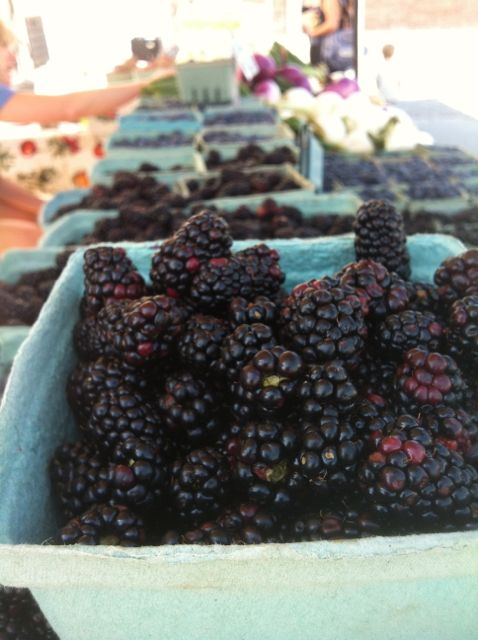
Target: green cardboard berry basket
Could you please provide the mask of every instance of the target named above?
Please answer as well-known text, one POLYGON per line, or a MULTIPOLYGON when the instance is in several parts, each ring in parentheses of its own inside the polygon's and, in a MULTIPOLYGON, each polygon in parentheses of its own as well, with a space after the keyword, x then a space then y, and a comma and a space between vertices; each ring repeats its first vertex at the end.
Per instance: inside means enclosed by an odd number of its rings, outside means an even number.
MULTIPOLYGON (((160 182, 172 185, 180 178, 195 172, 204 172, 205 170, 203 161, 198 158, 194 150, 187 149, 182 160, 178 155, 172 157, 166 153, 162 161, 158 160, 158 166, 162 169, 158 171, 154 171, 142 172, 143 174, 152 176, 160 182), (183 168, 177 171, 172 168, 180 164, 183 168)), ((111 184, 115 173, 119 171, 124 171, 139 172, 140 165, 145 161, 133 158, 106 158, 95 163, 91 173, 91 181, 95 184, 111 184)))
MULTIPOLYGON (((46 544, 56 529, 56 514, 47 474, 48 461, 56 446, 76 435, 63 384, 75 360, 71 337, 82 292, 82 252, 78 250, 68 263, 49 300, 14 361, 0 414, 0 473, 2 493, 0 504, 0 584, 29 587, 61 640, 211 640, 384 640, 462 640, 475 638, 478 624, 478 532, 467 532, 251 546, 209 547, 187 546, 127 548, 104 546, 57 547, 46 544)), ((344 236, 333 239, 270 242, 281 254, 289 288, 301 281, 332 273, 354 258, 353 237, 344 236)), ((413 279, 430 280, 440 261, 463 250, 463 244, 449 236, 420 235, 409 237, 413 279)), ((146 277, 154 248, 151 244, 124 244, 128 254, 146 277)), ((235 250, 250 245, 249 241, 235 244, 235 250)))

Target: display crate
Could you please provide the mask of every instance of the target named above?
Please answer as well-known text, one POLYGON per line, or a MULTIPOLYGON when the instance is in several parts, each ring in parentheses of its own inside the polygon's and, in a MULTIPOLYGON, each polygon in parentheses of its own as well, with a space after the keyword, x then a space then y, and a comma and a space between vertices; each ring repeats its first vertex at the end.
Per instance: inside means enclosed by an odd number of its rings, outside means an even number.
POLYGON ((188 62, 177 66, 177 77, 180 95, 182 100, 187 103, 204 105, 236 102, 239 94, 238 83, 236 75, 236 64, 233 58, 208 62, 188 62))
POLYGON ((97 162, 92 169, 91 180, 94 184, 111 184, 115 173, 119 171, 128 171, 142 173, 142 175, 150 175, 160 182, 172 185, 181 177, 185 177, 192 173, 200 172, 205 172, 205 167, 203 162, 192 149, 188 149, 184 156, 184 165, 178 156, 172 157, 167 154, 165 155, 164 162, 158 163, 162 170, 156 171, 140 171, 140 166, 144 163, 136 159, 123 158, 125 159, 106 158, 97 162), (176 166, 182 166, 182 169, 172 169, 176 166))
MULTIPOLYGON (((318 629, 323 640, 410 640, 461 640, 474 637, 478 622, 478 531, 374 538, 367 539, 244 546, 189 546, 126 548, 103 546, 56 547, 46 544, 56 528, 56 512, 48 478, 47 464, 56 446, 76 435, 63 384, 75 361, 71 336, 83 290, 82 251, 78 251, 69 261, 46 306, 15 359, 0 415, 0 476, 2 480, 2 500, 0 504, 0 583, 30 588, 39 605, 62 640, 190 639, 243 640, 302 638, 316 640, 318 629)), ((355 257, 352 236, 308 241, 277 241, 269 243, 281 253, 287 289, 300 282, 335 272, 355 257)), ((463 245, 452 237, 427 235, 408 238, 413 279, 430 281, 437 266, 445 258, 463 251, 463 245)), ((143 276, 148 276, 153 245, 123 245, 143 276)), ((251 242, 240 242, 233 249, 249 247, 251 242)))

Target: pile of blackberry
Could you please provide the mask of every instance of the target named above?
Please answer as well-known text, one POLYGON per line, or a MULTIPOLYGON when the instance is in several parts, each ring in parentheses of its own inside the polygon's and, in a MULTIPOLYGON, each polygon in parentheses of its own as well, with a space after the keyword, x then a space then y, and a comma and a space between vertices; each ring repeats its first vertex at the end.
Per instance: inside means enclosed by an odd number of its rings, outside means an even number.
POLYGON ((7 588, 0 586, 0 638, 7 640, 58 640, 58 636, 50 626, 32 595, 28 589, 7 588))
POLYGON ((46 301, 56 281, 60 275, 72 251, 64 251, 56 256, 56 265, 52 267, 23 273, 15 284, 0 281, 0 325, 33 325, 43 305, 46 301))
POLYGON ((219 175, 201 180, 193 178, 186 181, 191 200, 194 201, 237 196, 253 195, 272 192, 286 191, 299 189, 300 185, 288 174, 280 171, 255 171, 249 174, 240 169, 222 169, 219 175))
POLYGON ((209 151, 206 157, 206 165, 209 170, 224 168, 238 169, 263 165, 275 165, 287 163, 294 164, 298 161, 292 149, 288 146, 279 146, 270 151, 265 150, 260 146, 256 144, 249 144, 240 148, 237 152, 235 157, 229 160, 222 159, 220 151, 213 149, 209 151))
MULTIPOLYGON (((216 212, 206 209, 192 217, 152 255, 149 286, 144 282, 124 250, 107 246, 85 251, 85 288, 74 338, 79 359, 67 382, 67 397, 77 422, 79 440, 60 446, 50 463, 51 478, 63 520, 54 540, 59 544, 246 544, 478 528, 478 425, 475 369, 478 365, 478 313, 476 251, 446 260, 436 272, 436 285, 409 282, 377 261, 374 243, 362 245, 359 261, 345 266, 338 273, 299 284, 286 294, 278 252, 262 243, 234 253, 228 224, 216 212)), ((399 224, 383 225, 383 244, 408 274, 408 260, 399 224)), ((357 218, 357 239, 364 236, 362 225, 371 225, 370 234, 377 233, 375 215, 357 218)), ((380 209, 397 219, 383 203, 374 202, 369 213, 380 209)))

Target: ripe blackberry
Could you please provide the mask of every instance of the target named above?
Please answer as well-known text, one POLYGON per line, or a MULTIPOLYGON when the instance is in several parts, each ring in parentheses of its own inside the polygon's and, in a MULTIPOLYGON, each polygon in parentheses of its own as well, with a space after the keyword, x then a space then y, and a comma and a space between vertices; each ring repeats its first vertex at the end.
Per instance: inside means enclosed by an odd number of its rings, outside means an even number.
POLYGON ((79 320, 76 324, 73 331, 73 341, 75 349, 79 357, 84 360, 94 360, 102 355, 102 342, 101 344, 98 322, 96 316, 91 315, 79 320))
POLYGON ((278 345, 268 349, 263 349, 255 354, 251 360, 241 369, 238 383, 233 387, 239 405, 246 406, 251 413, 266 416, 279 412, 283 412, 294 401, 297 388, 303 373, 304 365, 301 357, 296 353, 278 345))
POLYGON ((429 407, 422 410, 418 416, 419 424, 430 432, 435 440, 443 444, 453 451, 457 451, 464 456, 465 460, 472 463, 476 462, 475 458, 478 451, 477 445, 478 441, 478 425, 475 418, 462 409, 454 409, 451 407, 442 405, 437 407, 429 407))
POLYGON ((334 509, 302 514, 297 518, 287 521, 282 529, 283 540, 287 542, 293 542, 312 541, 328 539, 337 539, 358 538, 377 535, 381 532, 381 526, 379 520, 364 509, 356 509, 339 506, 334 509))
POLYGON ((408 309, 423 312, 430 312, 436 315, 439 315, 441 311, 440 306, 440 299, 437 287, 429 283, 417 282, 406 282, 409 295, 408 309))
POLYGON ((252 278, 238 259, 234 256, 230 258, 214 258, 201 265, 198 271, 193 277, 189 294, 191 303, 198 309, 205 312, 221 311, 225 309, 233 297, 240 295, 248 299, 257 295, 254 289, 252 278))
POLYGON ((225 219, 215 211, 206 209, 190 217, 180 228, 176 233, 174 237, 179 243, 194 247, 195 251, 195 256, 200 260, 205 260, 213 258, 229 256, 233 240, 229 232, 229 226, 225 219))
POLYGON ((318 364, 337 359, 342 360, 347 367, 356 365, 367 335, 361 303, 359 299, 349 287, 335 287, 333 282, 322 281, 320 288, 306 287, 298 293, 292 293, 283 304, 280 317, 281 331, 285 346, 299 353, 307 363, 318 364))
POLYGON ((438 292, 441 300, 445 306, 449 306, 456 300, 465 296, 478 293, 478 249, 471 249, 457 256, 448 258, 437 268, 434 277, 434 281, 438 288, 438 292))
POLYGON ((159 395, 157 404, 164 424, 174 438, 196 445, 211 441, 217 434, 221 425, 219 411, 221 403, 217 393, 202 381, 189 372, 177 373, 173 374, 166 379, 164 391, 159 395))
POLYGON ((97 504, 83 514, 72 519, 58 532, 54 539, 54 544, 65 545, 75 544, 94 545, 112 545, 128 547, 140 546, 144 544, 145 536, 143 519, 125 506, 110 504, 97 504))
POLYGON ((290 507, 293 503, 295 487, 295 478, 292 472, 292 461, 297 449, 298 440, 295 425, 274 420, 258 421, 253 420, 245 424, 229 446, 229 452, 232 456, 234 478, 240 491, 250 500, 262 505, 266 504, 283 509, 290 507))
POLYGON ((299 424, 298 443, 298 450, 293 463, 294 469, 300 481, 298 487, 305 493, 314 496, 328 496, 335 493, 342 492, 352 486, 364 444, 351 420, 332 411, 327 415, 313 419, 305 419, 299 424))
POLYGON ((169 446, 163 447, 160 442, 149 439, 132 436, 119 443, 115 448, 111 457, 112 463, 111 467, 112 499, 115 503, 120 504, 130 505, 138 509, 156 507, 164 502, 167 491, 167 485, 169 477, 168 462, 168 456, 171 452, 169 446))
POLYGON ((395 420, 395 414, 379 398, 372 396, 372 399, 363 399, 356 403, 350 417, 350 421, 354 427, 366 450, 369 446, 371 435, 375 436, 380 433, 386 433, 387 430, 395 420))
POLYGON ((377 353, 395 360, 401 360, 405 352, 417 347, 423 348, 429 351, 439 351, 443 341, 444 326, 434 315, 428 312, 424 313, 410 310, 406 310, 396 314, 391 314, 377 327, 373 335, 374 346, 377 353))
MULTIPOLYGON (((280 256, 276 249, 272 249, 265 244, 259 244, 238 252, 234 255, 243 266, 246 272, 250 276, 252 283, 252 296, 266 296, 273 297, 278 293, 285 279, 285 275, 280 268, 280 256)), ((244 297, 242 292, 238 293, 244 297)))
POLYGON ((231 475, 227 459, 218 451, 210 447, 192 450, 185 458, 177 460, 172 464, 169 489, 171 501, 178 517, 183 520, 196 523, 208 516, 217 513, 227 500, 230 492, 231 475))
POLYGON ((147 402, 142 394, 127 385, 122 385, 116 389, 101 392, 92 408, 89 419, 85 425, 85 433, 96 442, 101 449, 107 453, 111 452, 117 444, 132 435, 142 438, 148 438, 157 441, 162 441, 164 434, 161 420, 156 410, 147 402))
POLYGON ((109 501, 111 494, 111 478, 105 461, 94 444, 80 441, 76 443, 64 444, 57 448, 50 463, 50 477, 63 514, 68 519, 83 512, 93 504, 109 501))
POLYGON ((0 638, 3 640, 59 640, 57 635, 50 626, 48 622, 31 593, 28 589, 0 587, 0 638))
POLYGON ((410 275, 410 257, 406 245, 406 236, 403 218, 393 205, 381 200, 372 200, 362 205, 358 210, 354 221, 355 243, 355 248, 357 260, 370 259, 382 264, 390 271, 396 273, 404 279, 408 279, 410 275))
POLYGON ((95 314, 105 305, 112 301, 124 299, 137 299, 145 294, 145 282, 127 255, 125 249, 106 246, 86 250, 84 256, 85 294, 83 307, 86 312, 95 314))
POLYGON ((229 306, 228 317, 230 324, 234 327, 245 324, 261 323, 273 327, 277 321, 278 313, 278 307, 275 302, 265 296, 257 296, 254 300, 249 301, 242 297, 236 297, 232 299, 229 306))
POLYGON ((229 381, 238 380, 241 369, 259 350, 273 348, 277 343, 271 327, 260 323, 247 324, 240 325, 230 334, 224 339, 221 349, 221 354, 217 364, 217 371, 220 376, 225 376, 229 381))
POLYGON ((362 303, 368 321, 375 322, 382 320, 389 314, 398 313, 406 309, 409 302, 409 293, 405 282, 397 275, 388 271, 385 266, 372 260, 363 260, 348 265, 339 273, 341 286, 346 285, 354 288, 362 303))
POLYGON ((331 406, 343 413, 350 411, 353 407, 358 395, 357 391, 350 379, 347 371, 341 362, 336 359, 323 365, 313 365, 308 368, 305 376, 298 386, 296 397, 302 414, 308 417, 323 415, 325 409, 331 406))
POLYGON ((162 295, 157 295, 115 305, 109 305, 101 310, 98 316, 101 340, 108 355, 112 355, 133 366, 141 367, 149 362, 163 358, 171 353, 178 337, 182 333, 187 315, 187 310, 172 298, 162 295))
POLYGON ((205 374, 211 373, 216 366, 220 353, 221 346, 224 339, 229 332, 228 327, 224 321, 215 317, 202 314, 196 314, 191 317, 186 324, 184 332, 179 341, 178 348, 180 358, 183 365, 190 367, 195 371, 205 374))
POLYGON ((431 528, 441 522, 471 526, 478 525, 478 471, 464 461, 460 454, 435 441, 427 430, 420 428, 418 421, 410 416, 401 416, 388 434, 378 439, 374 450, 361 464, 358 474, 359 483, 364 496, 374 511, 389 522, 394 518, 404 523, 413 522, 414 529, 417 524, 431 528))
POLYGON ((146 390, 146 380, 144 376, 139 374, 137 369, 130 367, 125 363, 111 358, 101 357, 91 362, 79 362, 69 377, 67 385, 67 398, 79 422, 83 423, 87 418, 100 392, 115 389, 125 383, 138 390, 146 390))
POLYGON ((450 348, 450 352, 460 363, 465 369, 476 372, 478 365, 478 295, 470 295, 455 301, 450 308, 449 318, 447 328, 447 337, 450 348))
POLYGON ((363 355, 357 368, 352 372, 354 383, 361 392, 366 395, 377 395, 387 400, 390 399, 394 386, 394 378, 396 370, 396 363, 387 359, 385 360, 366 351, 363 355))
POLYGON ((429 352, 423 349, 416 348, 406 352, 402 365, 398 367, 395 378, 395 391, 397 404, 402 411, 415 413, 420 410, 423 406, 430 405, 434 406, 444 404, 457 408, 466 398, 468 391, 466 383, 455 361, 449 356, 434 352, 429 352))

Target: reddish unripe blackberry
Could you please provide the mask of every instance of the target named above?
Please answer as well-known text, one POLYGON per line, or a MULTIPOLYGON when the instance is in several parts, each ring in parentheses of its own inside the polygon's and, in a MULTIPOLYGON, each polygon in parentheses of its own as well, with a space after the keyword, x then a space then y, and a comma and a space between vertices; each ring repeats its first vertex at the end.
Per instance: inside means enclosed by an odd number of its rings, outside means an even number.
POLYGON ((358 210, 354 221, 355 243, 355 248, 357 260, 366 259, 371 259, 384 265, 389 271, 397 273, 401 278, 408 279, 410 275, 410 257, 406 245, 406 236, 402 214, 395 209, 392 204, 379 200, 372 200, 362 205, 358 210))
POLYGON ((172 298, 162 295, 158 295, 116 305, 109 305, 100 311, 98 318, 101 340, 107 354, 112 355, 124 361, 130 365, 140 367, 171 354, 178 338, 182 333, 187 315, 187 310, 172 298))
POLYGON ((79 357, 84 360, 94 360, 102 355, 103 346, 100 337, 100 330, 96 316, 91 315, 79 320, 75 325, 73 333, 73 341, 75 349, 79 357))
POLYGON ((201 265, 193 279, 189 293, 191 303, 198 309, 207 313, 216 312, 225 310, 233 297, 240 295, 248 299, 258 294, 253 293, 253 283, 251 277, 238 259, 234 256, 230 258, 214 258, 201 265))
POLYGON ((422 312, 430 312, 436 315, 439 315, 441 311, 440 299, 437 287, 431 284, 422 282, 406 282, 409 295, 409 302, 407 308, 411 310, 422 312))
POLYGON ((341 362, 336 359, 323 365, 313 365, 308 368, 298 387, 296 396, 301 412, 305 416, 318 416, 323 414, 325 409, 331 406, 343 413, 350 411, 353 407, 358 395, 356 388, 350 379, 347 371, 341 362))
POLYGON ((185 441, 195 446, 209 442, 217 435, 221 425, 219 411, 221 400, 217 393, 212 388, 189 372, 179 372, 166 377, 164 391, 159 395, 157 403, 164 425, 175 439, 185 441))
POLYGON ((186 324, 184 331, 179 341, 178 346, 179 355, 183 364, 190 367, 195 371, 205 374, 211 373, 216 366, 220 353, 221 346, 225 337, 229 332, 228 327, 224 321, 216 317, 200 314, 196 314, 191 317, 186 324))
POLYGON ((357 538, 378 535, 381 531, 381 526, 378 518, 367 512, 364 507, 360 510, 338 506, 336 509, 326 510, 319 512, 306 513, 285 523, 281 533, 285 542, 291 542, 316 541, 314 540, 357 538))
POLYGON ((374 348, 381 357, 385 355, 394 360, 401 360, 404 353, 418 346, 429 351, 439 351, 443 341, 444 325, 432 314, 427 312, 423 313, 411 310, 405 310, 400 313, 387 316, 383 322, 377 327, 373 334, 374 348))
POLYGON ((296 353, 278 345, 269 349, 264 349, 256 353, 252 359, 241 370, 238 383, 234 388, 235 395, 239 403, 248 407, 251 411, 265 416, 282 411, 295 400, 296 391, 304 370, 304 365, 301 357, 296 353))
POLYGON ((459 255, 448 258, 439 266, 434 276, 434 281, 438 288, 439 295, 444 305, 449 306, 456 300, 465 296, 478 293, 478 249, 471 249, 459 255))
POLYGON ((265 296, 257 296, 254 300, 249 301, 242 297, 236 297, 231 300, 228 312, 228 317, 230 324, 234 327, 245 324, 261 323, 270 326, 274 326, 277 320, 278 313, 279 309, 275 302, 265 296))
POLYGON ((470 295, 455 301, 450 308, 447 330, 447 337, 450 348, 450 352, 459 362, 463 367, 474 372, 478 367, 478 295, 470 295))
POLYGON ((233 457, 233 469, 234 477, 239 489, 249 500, 262 504, 269 504, 281 509, 292 506, 295 486, 295 480, 292 470, 292 461, 297 449, 297 432, 293 424, 274 420, 258 421, 253 420, 245 424, 229 446, 229 452, 233 457))
POLYGON ((397 403, 403 411, 414 412, 427 405, 434 406, 444 404, 449 406, 456 407, 463 403, 468 391, 466 383, 455 361, 449 356, 434 352, 429 352, 423 349, 416 348, 406 352, 402 365, 398 367, 395 378, 395 390, 397 403))
POLYGON ((317 288, 307 286, 300 291, 296 289, 286 300, 282 306, 280 319, 281 331, 285 346, 299 353, 307 363, 317 364, 339 359, 348 367, 357 366, 358 358, 364 347, 364 342, 367 334, 361 302, 353 290, 348 287, 335 287, 332 282, 324 282, 317 288))
POLYGON ((107 453, 111 452, 117 444, 132 435, 142 438, 148 438, 158 441, 165 437, 161 419, 152 405, 147 402, 142 394, 125 384, 116 389, 102 392, 98 396, 97 402, 93 405, 90 416, 85 426, 85 433, 96 442, 101 449, 107 453))
POLYGON ((235 328, 233 332, 224 339, 221 349, 221 354, 217 364, 217 371, 219 376, 224 376, 229 380, 238 380, 241 369, 259 350, 271 348, 277 344, 272 327, 259 323, 241 325, 235 328))
POLYGON ((409 416, 404 416, 399 419, 400 424, 387 435, 381 437, 377 440, 375 449, 360 466, 358 477, 361 490, 373 510, 389 522, 394 518, 421 526, 432 527, 441 522, 448 522, 454 524, 478 525, 478 471, 466 462, 460 454, 433 440, 428 431, 418 428, 418 422, 409 416))
POLYGON ((171 467, 170 483, 169 488, 170 499, 177 516, 181 519, 189 522, 196 523, 208 516, 216 514, 227 501, 230 492, 231 474, 227 460, 223 454, 210 447, 192 450, 185 458, 177 460, 171 467))
POLYGON ((0 587, 0 638, 3 640, 59 640, 57 635, 50 626, 44 615, 29 590, 16 588, 0 587))
MULTIPOLYGON (((272 249, 265 244, 259 244, 236 253, 235 255, 252 281, 252 296, 266 296, 273 297, 278 293, 285 279, 285 275, 280 268, 280 256, 276 249, 272 249)), ((240 292, 238 294, 244 297, 244 293, 240 292)))
POLYGON ((112 545, 130 547, 144 544, 145 536, 143 519, 125 506, 110 504, 97 504, 81 515, 69 521, 55 536, 54 543, 61 545, 79 544, 90 545, 112 545))
POLYGON ((298 451, 294 461, 294 468, 300 481, 300 489, 307 494, 311 494, 315 496, 327 496, 344 490, 352 485, 362 450, 363 444, 353 423, 345 417, 332 412, 317 419, 306 419, 300 424, 298 438, 299 442, 298 451))
POLYGON ((430 432, 435 440, 440 442, 452 450, 457 451, 469 462, 476 462, 475 458, 476 454, 475 451, 478 440, 478 425, 476 419, 462 409, 455 409, 448 406, 442 405, 437 407, 429 407, 422 410, 418 417, 419 423, 430 432))
POLYGON ((341 286, 346 285, 352 287, 360 299, 368 322, 376 322, 384 319, 387 315, 401 312, 407 308, 409 301, 409 293, 405 281, 393 272, 389 272, 386 267, 372 260, 362 260, 358 262, 349 264, 339 273, 341 286))
POLYGON ((88 313, 96 313, 105 305, 112 301, 124 299, 137 299, 145 294, 145 282, 127 255, 125 249, 110 247, 99 247, 86 250, 84 256, 85 294, 83 309, 88 313))
POLYGON ((112 499, 115 503, 130 505, 138 509, 149 509, 157 506, 164 502, 169 478, 168 467, 168 457, 171 453, 169 446, 163 447, 161 441, 154 441, 150 439, 132 436, 120 442, 115 448, 111 457, 112 464, 110 468, 112 487, 112 499))

